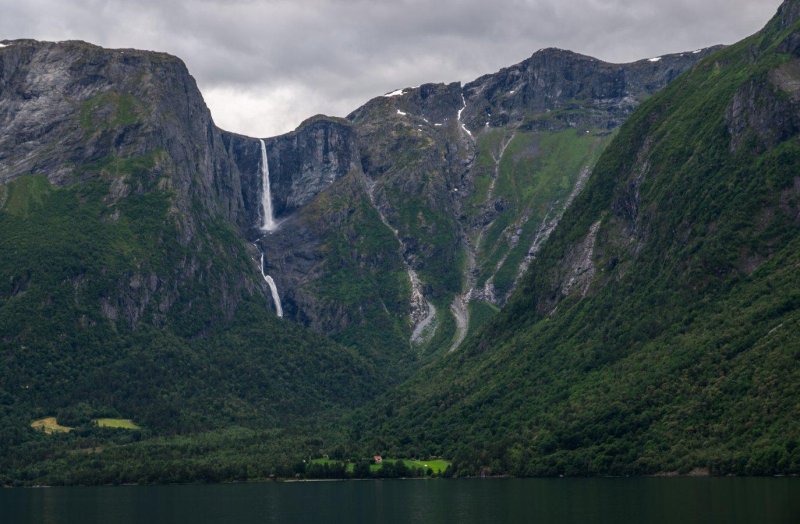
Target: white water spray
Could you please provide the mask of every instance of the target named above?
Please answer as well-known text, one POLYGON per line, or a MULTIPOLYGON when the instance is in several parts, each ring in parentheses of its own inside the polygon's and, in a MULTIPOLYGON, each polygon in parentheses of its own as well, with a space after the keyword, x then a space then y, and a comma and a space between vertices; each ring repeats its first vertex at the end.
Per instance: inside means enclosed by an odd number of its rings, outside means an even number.
POLYGON ((277 229, 277 224, 274 219, 271 197, 268 160, 265 142, 259 139, 261 148, 261 163, 262 185, 262 204, 263 222, 261 226, 261 230, 266 231, 272 231, 277 229))
POLYGON ((260 267, 261 273, 270 288, 272 296, 275 306, 278 318, 283 318, 283 312, 276 284, 275 283, 271 276, 267 275, 264 271, 264 256, 262 252, 260 262, 260 267))

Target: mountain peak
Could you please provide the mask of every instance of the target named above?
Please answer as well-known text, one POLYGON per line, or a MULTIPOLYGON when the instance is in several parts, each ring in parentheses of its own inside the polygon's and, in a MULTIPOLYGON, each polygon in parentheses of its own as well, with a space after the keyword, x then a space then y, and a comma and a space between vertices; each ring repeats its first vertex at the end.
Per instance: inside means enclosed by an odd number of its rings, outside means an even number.
POLYGON ((540 49, 532 54, 528 60, 531 60, 539 58, 576 58, 587 59, 597 61, 597 59, 589 56, 580 54, 573 51, 554 47, 549 47, 540 49))

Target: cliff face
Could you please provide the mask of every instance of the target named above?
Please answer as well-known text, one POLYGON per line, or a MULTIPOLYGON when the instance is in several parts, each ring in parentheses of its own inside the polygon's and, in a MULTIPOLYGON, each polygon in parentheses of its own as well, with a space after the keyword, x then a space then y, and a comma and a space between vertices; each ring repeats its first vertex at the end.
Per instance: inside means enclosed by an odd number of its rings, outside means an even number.
MULTIPOLYGON (((22 40, 11 42, 0 52, 0 125, 4 130, 0 143, 0 181, 7 183, 22 174, 45 173, 52 184, 65 185, 75 180, 81 167, 113 157, 142 157, 159 153, 163 158, 158 167, 174 193, 178 216, 191 220, 190 203, 195 200, 210 214, 235 219, 242 214, 242 193, 234 164, 224 150, 221 139, 194 81, 181 60, 165 54, 128 50, 108 50, 81 42, 48 43, 22 40)), ((191 240, 194 225, 186 221, 182 239, 184 243, 191 240)))
POLYGON ((264 270, 276 283, 285 317, 344 343, 358 347, 374 361, 384 365, 411 358, 407 350, 408 285, 395 240, 371 204, 367 182, 362 170, 357 129, 347 120, 318 116, 305 121, 297 130, 281 136, 265 139, 274 217, 279 225, 275 231, 262 232, 263 212, 261 207, 262 179, 262 160, 260 140, 223 132, 223 140, 241 175, 246 216, 238 222, 245 224, 242 232, 264 256, 264 270))
MULTIPOLYGON (((278 137, 264 139, 267 152, 274 217, 280 220, 310 202, 317 195, 337 180, 352 171, 360 168, 355 132, 347 121, 320 116, 305 121, 297 130, 278 137)), ((222 138, 226 149, 236 166, 240 175, 244 216, 238 220, 251 235, 257 235, 258 231, 250 231, 246 225, 256 226, 261 223, 262 160, 260 140, 222 131, 222 138)))
POLYGON ((319 193, 339 179, 354 171, 360 170, 360 164, 355 131, 347 122, 320 116, 306 121, 295 131, 267 141, 267 149, 270 160, 270 175, 274 190, 274 207, 277 217, 289 214, 311 202, 319 193))

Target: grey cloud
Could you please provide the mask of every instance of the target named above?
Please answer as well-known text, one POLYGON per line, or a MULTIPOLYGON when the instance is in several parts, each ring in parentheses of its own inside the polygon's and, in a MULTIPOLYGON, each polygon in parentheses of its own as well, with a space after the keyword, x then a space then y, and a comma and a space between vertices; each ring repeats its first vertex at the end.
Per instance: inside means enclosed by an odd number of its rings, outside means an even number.
POLYGON ((25 2, 0 0, 0 38, 80 39, 110 47, 132 47, 165 51, 181 57, 195 76, 218 124, 233 131, 263 136, 287 131, 314 113, 344 115, 372 97, 399 87, 431 81, 467 81, 524 59, 541 47, 555 46, 618 62, 736 41, 759 29, 776 10, 781 0, 268 0, 204 0, 189 2, 154 0, 29 0, 25 2))

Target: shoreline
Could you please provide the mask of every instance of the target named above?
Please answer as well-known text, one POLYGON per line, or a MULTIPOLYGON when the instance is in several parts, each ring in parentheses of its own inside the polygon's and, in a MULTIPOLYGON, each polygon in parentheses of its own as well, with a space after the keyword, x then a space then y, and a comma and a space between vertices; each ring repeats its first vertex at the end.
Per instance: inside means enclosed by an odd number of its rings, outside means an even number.
POLYGON ((20 486, 2 485, 0 489, 39 489, 62 488, 101 488, 134 487, 199 486, 216 486, 240 484, 259 484, 282 483, 289 484, 331 482, 396 481, 441 481, 478 480, 504 480, 508 479, 519 480, 610 480, 623 479, 627 480, 636 479, 713 479, 719 480, 728 479, 795 479, 800 478, 800 474, 778 474, 767 476, 707 475, 701 475, 689 473, 681 474, 674 472, 662 472, 654 474, 622 476, 607 475, 603 476, 558 476, 518 477, 507 475, 455 477, 448 478, 440 477, 410 477, 388 478, 293 478, 253 479, 241 481, 215 482, 153 483, 88 484, 58 485, 48 485, 44 484, 20 486))

